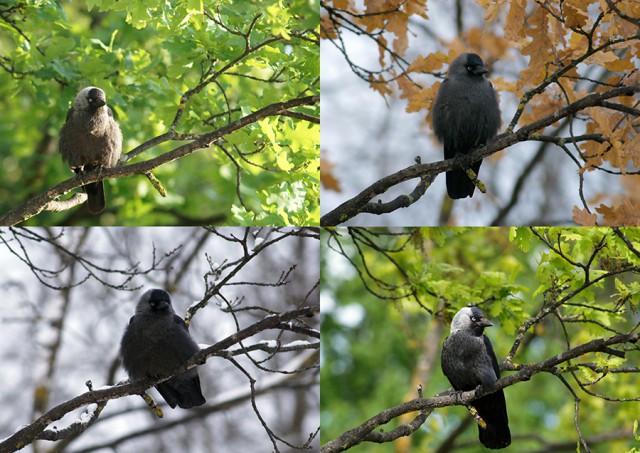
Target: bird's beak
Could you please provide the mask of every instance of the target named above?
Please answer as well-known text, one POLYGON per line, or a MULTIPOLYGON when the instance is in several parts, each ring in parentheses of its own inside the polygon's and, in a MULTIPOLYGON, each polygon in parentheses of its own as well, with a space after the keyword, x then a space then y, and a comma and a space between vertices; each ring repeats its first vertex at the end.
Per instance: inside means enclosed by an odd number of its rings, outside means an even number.
POLYGON ((164 300, 156 300, 158 301, 153 301, 151 304, 153 308, 157 310, 161 310, 166 308, 169 306, 169 302, 168 302, 164 300))
POLYGON ((489 327, 494 325, 488 320, 489 319, 482 317, 477 324, 478 326, 485 327, 489 327))
POLYGON ((472 72, 476 75, 481 75, 486 74, 489 72, 487 68, 484 66, 478 66, 474 68, 472 72))
POLYGON ((91 103, 93 107, 98 108, 103 106, 106 105, 106 100, 99 97, 94 97, 90 99, 90 103, 91 103))

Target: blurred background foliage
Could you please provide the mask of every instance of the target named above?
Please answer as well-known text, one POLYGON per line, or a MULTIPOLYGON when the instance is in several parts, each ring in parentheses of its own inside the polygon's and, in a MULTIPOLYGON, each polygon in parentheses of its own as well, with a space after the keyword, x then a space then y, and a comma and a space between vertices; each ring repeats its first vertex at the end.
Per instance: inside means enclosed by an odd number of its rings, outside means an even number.
MULTIPOLYGON (((5 1, 0 7, 0 188, 0 212, 7 212, 37 194, 74 175, 56 152, 59 130, 79 89, 91 85, 102 88, 124 135, 123 154, 169 130, 184 93, 201 85, 201 90, 191 97, 175 130, 182 135, 208 133, 271 104, 319 94, 318 4, 315 0, 215 1, 174 0, 165 2, 94 0, 83 2, 60 2, 52 0, 5 1), (202 77, 221 72, 212 82, 202 85, 202 77)), ((318 104, 295 109, 307 117, 275 116, 246 126, 225 137, 223 141, 153 170, 168 191, 166 199, 160 196, 143 175, 105 181, 108 209, 99 218, 88 214, 84 205, 61 213, 41 213, 27 224, 175 225, 206 224, 318 224, 319 200, 319 124, 308 119, 320 117, 318 104)), ((153 158, 187 142, 169 141, 152 148, 133 159, 133 163, 153 158)))
MULTIPOLYGON (((510 351, 521 324, 553 304, 567 298, 551 315, 543 317, 526 331, 512 362, 517 365, 537 362, 594 339, 637 331, 640 322, 637 274, 640 270, 640 229, 557 228, 466 228, 378 229, 344 228, 324 230, 321 260, 322 343, 321 348, 321 437, 322 445, 390 407, 417 397, 417 385, 422 384, 425 399, 451 388, 440 368, 440 351, 454 313, 471 302, 479 306, 495 324, 485 331, 492 342, 500 363, 510 351), (552 245, 564 254, 564 258, 550 249, 552 245)), ((580 399, 578 424, 593 451, 626 451, 638 445, 632 434, 634 421, 638 418, 640 378, 640 356, 637 345, 625 344, 626 359, 594 352, 571 361, 572 365, 587 363, 605 370, 604 374, 581 366, 571 372, 559 367, 563 377, 580 399), (615 403, 595 395, 629 401, 615 403), (579 379, 588 393, 578 386, 579 379)), ((527 381, 505 388, 513 444, 505 451, 576 451, 578 439, 574 422, 575 401, 567 386, 551 373, 539 373, 527 381)), ((477 440, 477 428, 464 407, 456 406, 435 410, 414 434, 386 444, 362 443, 348 450, 356 452, 399 452, 486 451, 477 440)), ((413 419, 414 413, 383 426, 386 432, 413 419)))

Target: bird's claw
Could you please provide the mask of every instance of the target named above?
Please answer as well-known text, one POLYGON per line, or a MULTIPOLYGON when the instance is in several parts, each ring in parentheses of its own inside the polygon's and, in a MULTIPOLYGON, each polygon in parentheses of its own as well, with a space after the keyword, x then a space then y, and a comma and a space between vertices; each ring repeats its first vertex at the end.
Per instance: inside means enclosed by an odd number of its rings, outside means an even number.
POLYGON ((454 160, 456 164, 461 170, 465 171, 471 166, 472 162, 471 157, 467 154, 463 154, 459 153, 455 155, 454 160))
POLYGON ((477 174, 471 168, 467 168, 465 171, 466 174, 473 183, 482 193, 486 193, 487 189, 483 182, 479 179, 477 174))

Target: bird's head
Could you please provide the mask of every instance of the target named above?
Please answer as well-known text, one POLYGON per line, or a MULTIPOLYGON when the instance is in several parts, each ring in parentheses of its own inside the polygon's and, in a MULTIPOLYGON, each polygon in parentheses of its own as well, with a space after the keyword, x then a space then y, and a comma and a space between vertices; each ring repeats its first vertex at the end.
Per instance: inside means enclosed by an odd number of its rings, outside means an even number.
POLYGON ((464 53, 455 58, 450 65, 449 70, 449 76, 483 77, 483 75, 489 72, 479 55, 472 53, 464 53))
POLYGON ((136 313, 141 313, 149 311, 153 311, 155 312, 168 309, 172 311, 170 295, 166 291, 159 289, 151 289, 144 293, 141 298, 136 309, 136 313))
POLYGON ((476 307, 463 307, 454 317, 451 324, 451 333, 458 331, 470 331, 474 333, 474 335, 478 336, 482 335, 485 327, 494 326, 483 313, 481 310, 476 307))
POLYGON ((86 87, 81 90, 78 94, 75 100, 74 105, 74 109, 85 110, 92 110, 94 111, 101 107, 106 105, 106 96, 104 92, 100 89, 95 87, 86 87))

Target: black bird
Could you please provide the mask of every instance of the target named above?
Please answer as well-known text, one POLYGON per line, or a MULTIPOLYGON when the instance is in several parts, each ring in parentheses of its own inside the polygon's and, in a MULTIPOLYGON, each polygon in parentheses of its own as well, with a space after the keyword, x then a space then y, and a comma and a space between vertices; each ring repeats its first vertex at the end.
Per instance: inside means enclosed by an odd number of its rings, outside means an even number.
MULTIPOLYGON (((490 142, 496 135, 501 123, 500 113, 497 95, 490 81, 484 76, 488 71, 480 57, 472 53, 464 53, 453 60, 449 67, 448 76, 440 86, 432 110, 432 121, 435 134, 444 147, 444 158, 450 159, 460 155, 467 155, 477 148, 490 142)), ((475 189, 474 183, 463 170, 454 170, 446 172, 446 181, 449 197, 455 199, 472 197, 475 189)), ((481 160, 470 165, 478 176, 481 160)))
MULTIPOLYGON (((105 93, 101 89, 94 87, 87 87, 80 91, 67 114, 66 121, 60 131, 59 150, 63 159, 77 173, 100 167, 114 167, 120 158, 123 138, 119 127, 114 119, 111 109, 107 106, 105 93)), ((88 197, 87 205, 89 212, 96 214, 102 211, 106 205, 103 182, 99 181, 82 186, 88 197)))
MULTIPOLYGON (((484 388, 493 387, 500 375, 499 367, 496 356, 488 337, 483 334, 484 328, 493 325, 477 307, 463 307, 452 319, 450 335, 445 339, 442 350, 441 361, 442 370, 455 390, 460 391, 475 390, 480 384, 484 388)), ((480 442, 486 447, 492 449, 501 449, 510 445, 511 441, 504 391, 501 389, 493 393, 484 396, 470 403, 486 423, 486 428, 478 427, 480 442)))
MULTIPOLYGON (((136 308, 136 313, 131 319, 122 338, 120 351, 124 367, 132 380, 160 376, 177 368, 197 353, 200 349, 188 332, 188 328, 183 319, 176 315, 172 307, 169 294, 161 289, 152 289, 143 294, 136 308)), ((156 388, 168 404, 173 408, 177 405, 182 408, 189 408, 206 403, 201 391, 199 376, 196 368, 192 368, 157 385, 156 388)))

